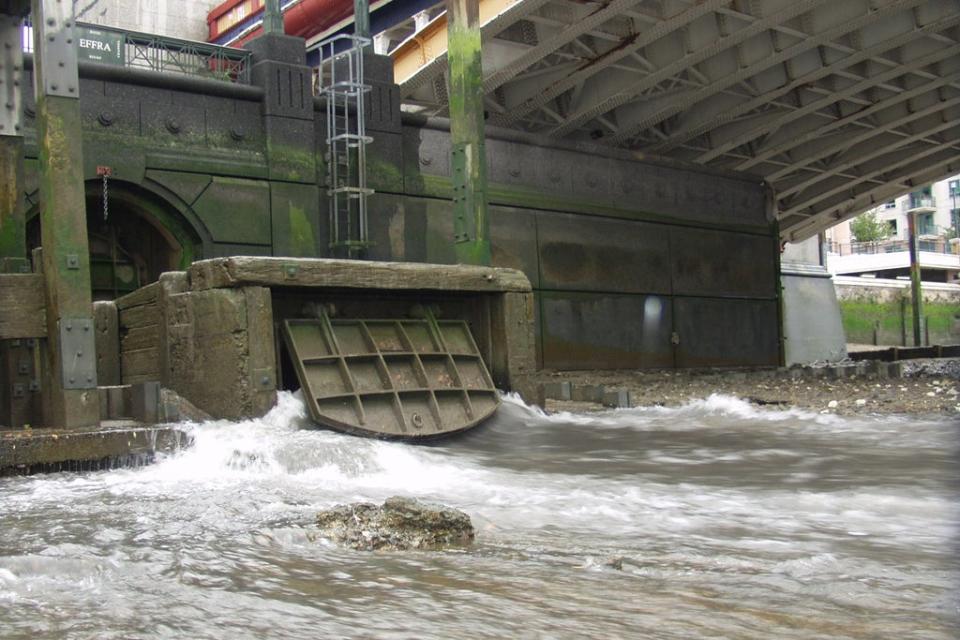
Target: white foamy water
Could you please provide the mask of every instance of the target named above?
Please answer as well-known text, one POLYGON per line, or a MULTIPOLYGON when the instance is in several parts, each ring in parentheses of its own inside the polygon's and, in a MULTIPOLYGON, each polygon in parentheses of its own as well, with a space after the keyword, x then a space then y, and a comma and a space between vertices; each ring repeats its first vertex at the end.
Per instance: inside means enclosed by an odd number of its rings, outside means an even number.
POLYGON ((901 418, 847 419, 795 411, 764 410, 730 397, 716 396, 675 409, 641 408, 590 415, 545 415, 509 397, 492 422, 457 439, 421 446, 356 438, 311 428, 299 398, 287 393, 263 420, 185 425, 195 445, 145 468, 83 474, 62 474, 0 480, 0 638, 486 637, 821 638, 954 638, 958 627, 957 425, 944 421, 911 421, 901 418), (311 523, 317 510, 348 501, 380 501, 395 494, 452 505, 469 513, 479 531, 474 548, 453 552, 365 553, 340 549, 317 537, 311 523))

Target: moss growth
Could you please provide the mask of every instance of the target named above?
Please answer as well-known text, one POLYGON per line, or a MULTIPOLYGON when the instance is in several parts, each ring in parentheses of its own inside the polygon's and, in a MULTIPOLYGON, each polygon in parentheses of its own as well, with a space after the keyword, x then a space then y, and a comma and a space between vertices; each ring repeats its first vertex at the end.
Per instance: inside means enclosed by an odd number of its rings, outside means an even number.
MULTIPOLYGON (((874 334, 876 330, 878 343, 887 345, 902 344, 902 336, 906 334, 908 344, 912 344, 912 336, 913 326, 909 301, 904 306, 900 298, 885 302, 867 301, 861 300, 840 302, 842 321, 848 342, 869 344, 874 342, 874 334)), ((924 315, 927 319, 930 343, 949 344, 960 342, 960 303, 926 302, 924 306, 924 315)))

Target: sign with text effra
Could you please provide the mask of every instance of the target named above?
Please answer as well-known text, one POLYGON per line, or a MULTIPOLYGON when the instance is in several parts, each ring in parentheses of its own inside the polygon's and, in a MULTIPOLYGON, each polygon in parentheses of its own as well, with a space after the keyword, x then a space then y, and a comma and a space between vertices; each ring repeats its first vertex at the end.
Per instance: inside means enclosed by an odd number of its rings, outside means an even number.
POLYGON ((124 38, 122 33, 94 29, 78 26, 77 30, 78 50, 78 59, 105 64, 123 65, 125 56, 124 38))

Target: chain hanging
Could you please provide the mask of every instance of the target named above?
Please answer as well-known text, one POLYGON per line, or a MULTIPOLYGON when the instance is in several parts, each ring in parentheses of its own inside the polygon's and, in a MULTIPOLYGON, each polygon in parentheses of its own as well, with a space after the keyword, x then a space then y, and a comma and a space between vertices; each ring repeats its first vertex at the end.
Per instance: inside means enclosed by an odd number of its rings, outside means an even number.
POLYGON ((108 220, 109 211, 108 206, 108 177, 107 173, 103 173, 103 220, 106 221, 108 220))
POLYGON ((97 166, 97 174, 101 176, 103 185, 102 192, 103 214, 103 220, 107 222, 109 213, 108 200, 108 180, 112 173, 112 168, 108 166, 97 166))

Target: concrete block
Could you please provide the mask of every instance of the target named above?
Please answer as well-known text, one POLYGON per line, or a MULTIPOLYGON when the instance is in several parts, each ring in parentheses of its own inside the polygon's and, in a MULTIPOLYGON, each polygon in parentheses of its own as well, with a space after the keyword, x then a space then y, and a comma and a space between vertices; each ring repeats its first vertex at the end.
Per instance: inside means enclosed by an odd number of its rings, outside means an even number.
POLYGON ((874 377, 878 379, 886 379, 888 376, 888 372, 887 363, 877 360, 872 360, 864 363, 866 370, 866 374, 871 377, 874 377))
POLYGON ((230 289, 213 289, 170 295, 171 311, 168 315, 165 351, 169 375, 166 385, 203 411, 217 418, 234 419, 261 416, 276 403, 276 362, 272 307, 269 289, 264 287, 239 287, 230 289))
POLYGON ((130 386, 130 402, 129 406, 131 415, 133 419, 146 424, 155 424, 159 421, 160 390, 160 386, 159 382, 152 381, 136 384, 130 386))
POLYGON ((554 382, 542 384, 541 387, 545 398, 557 400, 568 401, 572 399, 572 384, 568 381, 561 381, 557 382, 554 382))
POLYGON ((632 406, 629 391, 624 389, 618 389, 616 390, 608 390, 604 392, 603 399, 603 405, 607 407, 618 408, 628 408, 632 406))
POLYGON ((119 322, 117 306, 114 302, 100 301, 93 303, 94 311, 95 341, 97 364, 97 379, 99 384, 103 386, 117 385, 121 383, 119 322))
POLYGON ((111 419, 109 408, 108 395, 105 387, 98 387, 98 399, 100 407, 100 412, 101 420, 111 419))
POLYGON ((118 419, 131 417, 130 405, 128 401, 128 396, 130 393, 130 385, 124 386, 116 386, 106 387, 106 395, 108 400, 107 413, 102 415, 109 416, 110 419, 118 419))
POLYGON ((597 403, 601 405, 604 401, 605 388, 601 385, 572 385, 572 400, 576 401, 597 403))

